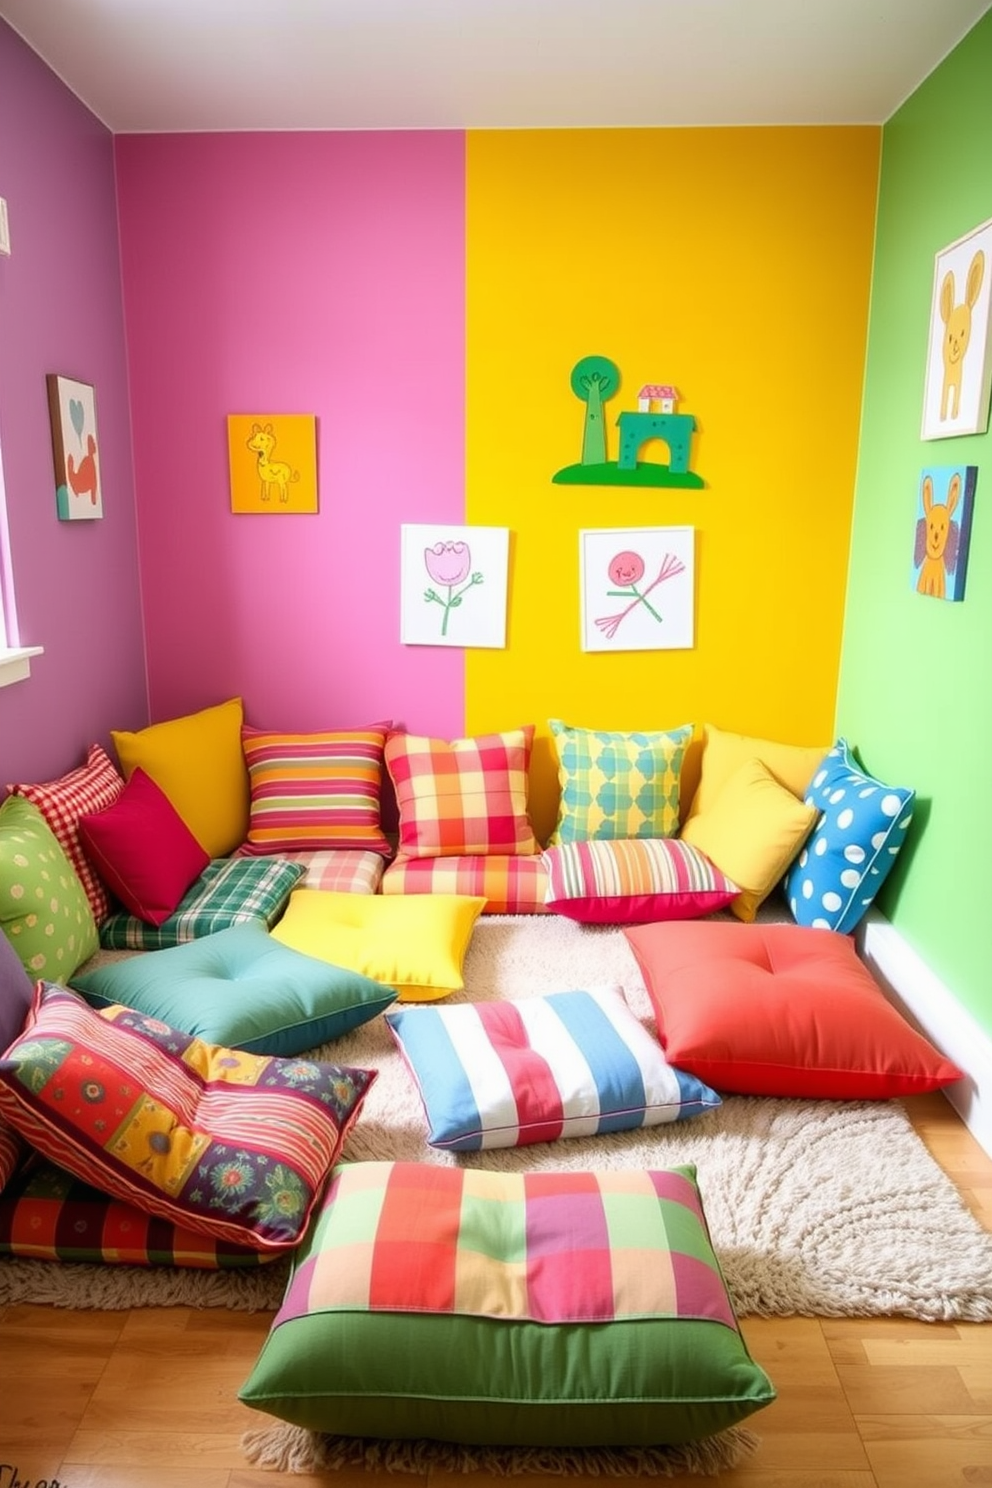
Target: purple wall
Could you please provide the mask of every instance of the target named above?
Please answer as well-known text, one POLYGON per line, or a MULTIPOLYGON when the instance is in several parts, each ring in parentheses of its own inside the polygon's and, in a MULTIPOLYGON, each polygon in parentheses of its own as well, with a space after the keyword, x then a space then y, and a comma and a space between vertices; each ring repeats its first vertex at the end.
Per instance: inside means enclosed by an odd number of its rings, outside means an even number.
POLYGON ((144 612, 152 718, 163 719, 240 693, 249 721, 268 728, 343 726, 391 717, 418 731, 455 735, 464 731, 464 671, 462 651, 400 646, 399 633, 400 522, 464 522, 464 136, 460 133, 359 133, 120 136, 115 139, 144 612), (228 413, 314 414, 317 418, 319 514, 231 514, 226 419, 228 413))
POLYGON ((46 648, 32 663, 31 679, 0 689, 0 795, 8 782, 52 778, 81 761, 91 741, 106 742, 109 727, 135 727, 147 722, 112 137, 4 23, 0 22, 0 191, 8 203, 12 255, 0 258, 0 433, 21 643, 46 648), (104 488, 102 521, 58 521, 45 378, 52 371, 94 384, 104 488))

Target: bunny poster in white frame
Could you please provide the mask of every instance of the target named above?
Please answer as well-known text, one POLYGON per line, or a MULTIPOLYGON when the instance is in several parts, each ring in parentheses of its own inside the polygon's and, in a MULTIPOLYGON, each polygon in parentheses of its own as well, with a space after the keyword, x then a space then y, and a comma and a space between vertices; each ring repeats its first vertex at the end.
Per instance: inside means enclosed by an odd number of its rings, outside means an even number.
POLYGON ((983 432, 988 428, 992 369, 992 218, 936 253, 930 319, 921 438, 928 440, 983 432))

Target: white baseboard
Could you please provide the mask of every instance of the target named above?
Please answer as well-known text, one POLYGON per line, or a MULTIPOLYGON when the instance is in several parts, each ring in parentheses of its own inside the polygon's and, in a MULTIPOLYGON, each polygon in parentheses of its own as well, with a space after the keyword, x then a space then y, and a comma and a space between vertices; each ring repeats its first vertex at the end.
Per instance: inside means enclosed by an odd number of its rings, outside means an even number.
POLYGON ((940 1050, 964 1072, 965 1078, 948 1086, 944 1092, 976 1140, 992 1157, 992 1040, 923 960, 885 918, 872 909, 856 935, 859 952, 891 1000, 940 1050))

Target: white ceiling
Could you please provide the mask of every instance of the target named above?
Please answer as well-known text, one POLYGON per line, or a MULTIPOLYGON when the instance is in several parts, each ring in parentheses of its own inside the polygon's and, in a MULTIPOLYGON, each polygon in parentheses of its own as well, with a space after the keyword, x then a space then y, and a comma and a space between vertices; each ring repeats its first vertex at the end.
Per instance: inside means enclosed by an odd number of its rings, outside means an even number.
POLYGON ((0 0, 0 14, 113 132, 285 129, 392 129, 614 127, 883 123, 989 8, 992 0, 0 0))

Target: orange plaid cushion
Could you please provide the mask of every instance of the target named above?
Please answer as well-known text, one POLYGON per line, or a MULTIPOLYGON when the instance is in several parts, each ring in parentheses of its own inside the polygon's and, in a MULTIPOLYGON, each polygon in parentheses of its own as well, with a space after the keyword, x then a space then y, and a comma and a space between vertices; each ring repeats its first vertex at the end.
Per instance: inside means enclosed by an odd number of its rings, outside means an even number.
POLYGON ((529 725, 518 729, 450 741, 397 732, 391 735, 385 745, 385 762, 393 783, 399 812, 399 852, 409 858, 493 854, 532 854, 540 851, 527 811, 528 770, 535 726, 529 725))
POLYGON ((384 872, 381 884, 381 894, 452 894, 486 898, 485 914, 530 914, 547 912, 546 897, 548 877, 544 856, 539 853, 534 855, 482 855, 418 859, 397 858, 384 872))

